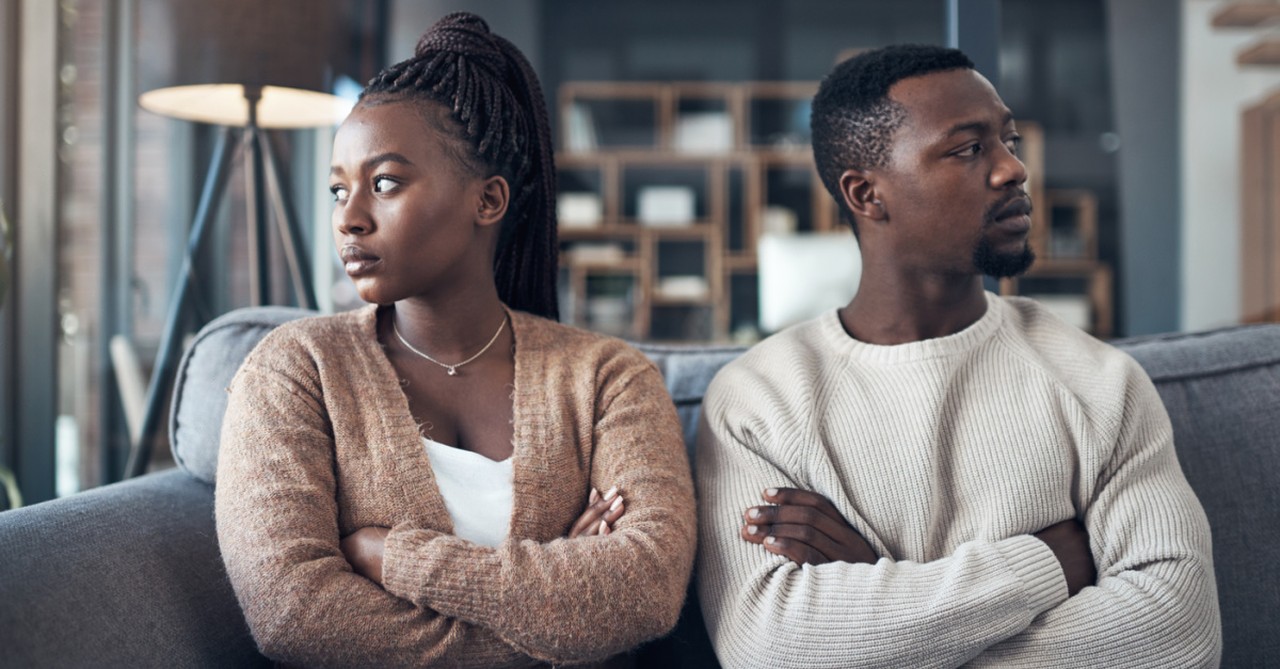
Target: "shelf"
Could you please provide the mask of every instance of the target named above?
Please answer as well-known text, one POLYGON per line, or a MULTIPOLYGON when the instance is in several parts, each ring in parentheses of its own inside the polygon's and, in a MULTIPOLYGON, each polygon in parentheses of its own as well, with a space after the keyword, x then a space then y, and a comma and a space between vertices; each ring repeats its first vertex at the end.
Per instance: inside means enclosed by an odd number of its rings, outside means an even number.
POLYGON ((558 232, 559 238, 563 241, 611 239, 633 239, 639 234, 640 226, 628 223, 621 224, 607 224, 594 227, 559 227, 558 232))
POLYGON ((656 294, 650 300, 652 306, 659 307, 680 307, 689 306, 693 307, 708 306, 713 306, 714 302, 710 296, 696 298, 690 297, 667 297, 656 294))
POLYGON ((1265 38, 1244 48, 1236 54, 1236 61, 1238 65, 1280 65, 1280 38, 1265 38))
POLYGON ((628 257, 624 259, 615 261, 598 261, 594 260, 580 261, 568 259, 562 254, 561 267, 574 272, 582 272, 586 274, 638 274, 641 270, 641 260, 635 257, 628 257))
POLYGON ((1216 28, 1242 28, 1263 26, 1280 20, 1280 3, 1272 2, 1230 2, 1222 6, 1219 10, 1215 12, 1211 20, 1211 25, 1216 28))
POLYGON ((686 226, 649 226, 637 224, 636 228, 642 231, 642 235, 653 238, 670 239, 705 239, 714 233, 717 228, 712 224, 704 222, 686 226))

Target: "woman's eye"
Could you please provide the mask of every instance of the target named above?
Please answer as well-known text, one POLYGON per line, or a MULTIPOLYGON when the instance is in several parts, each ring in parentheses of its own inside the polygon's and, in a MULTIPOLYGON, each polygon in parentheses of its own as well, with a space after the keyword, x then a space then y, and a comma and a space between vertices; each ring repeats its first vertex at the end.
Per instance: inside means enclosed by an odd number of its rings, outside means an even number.
POLYGON ((394 189, 398 185, 396 181, 387 177, 376 177, 373 183, 375 192, 380 193, 384 193, 394 189))
POLYGON ((330 191, 333 195, 335 202, 341 202, 346 200, 348 195, 347 189, 345 187, 336 185, 330 187, 330 191))

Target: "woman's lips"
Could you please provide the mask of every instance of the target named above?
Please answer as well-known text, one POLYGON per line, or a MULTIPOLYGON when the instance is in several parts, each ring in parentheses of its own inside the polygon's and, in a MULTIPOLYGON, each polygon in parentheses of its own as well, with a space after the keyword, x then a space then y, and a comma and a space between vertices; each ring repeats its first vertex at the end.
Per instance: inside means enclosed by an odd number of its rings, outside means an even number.
POLYGON ((382 262, 380 258, 357 246, 348 245, 341 248, 340 255, 344 263, 344 269, 349 276, 354 277, 370 272, 382 262))
POLYGON ((349 260, 344 263, 344 268, 346 272, 350 277, 354 277, 369 273, 378 265, 382 262, 381 259, 375 258, 369 259, 349 260))

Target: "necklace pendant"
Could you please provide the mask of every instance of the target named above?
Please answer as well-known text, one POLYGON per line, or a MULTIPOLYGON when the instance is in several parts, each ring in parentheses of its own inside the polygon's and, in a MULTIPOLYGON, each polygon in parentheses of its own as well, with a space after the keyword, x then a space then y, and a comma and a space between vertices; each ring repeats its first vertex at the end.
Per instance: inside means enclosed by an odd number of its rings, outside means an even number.
POLYGON ((452 366, 448 366, 447 369, 447 374, 450 376, 457 376, 457 372, 456 367, 452 366))

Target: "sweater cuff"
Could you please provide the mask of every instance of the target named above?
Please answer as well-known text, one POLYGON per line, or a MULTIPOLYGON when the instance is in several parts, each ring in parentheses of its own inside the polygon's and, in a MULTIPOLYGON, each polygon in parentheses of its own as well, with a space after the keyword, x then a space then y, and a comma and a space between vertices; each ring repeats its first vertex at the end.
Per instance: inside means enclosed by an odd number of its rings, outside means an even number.
POLYGON ((383 587, 390 593, 424 608, 429 608, 443 615, 473 622, 484 619, 501 606, 495 601, 501 592, 494 579, 501 579, 501 557, 495 551, 437 531, 397 526, 386 536, 383 559, 383 587))
POLYGON ((1028 606, 1034 616, 1053 608, 1068 598, 1068 591, 1065 576, 1055 555, 1048 545, 1032 535, 1020 535, 998 542, 997 547, 1009 566, 1022 583, 1028 606))

